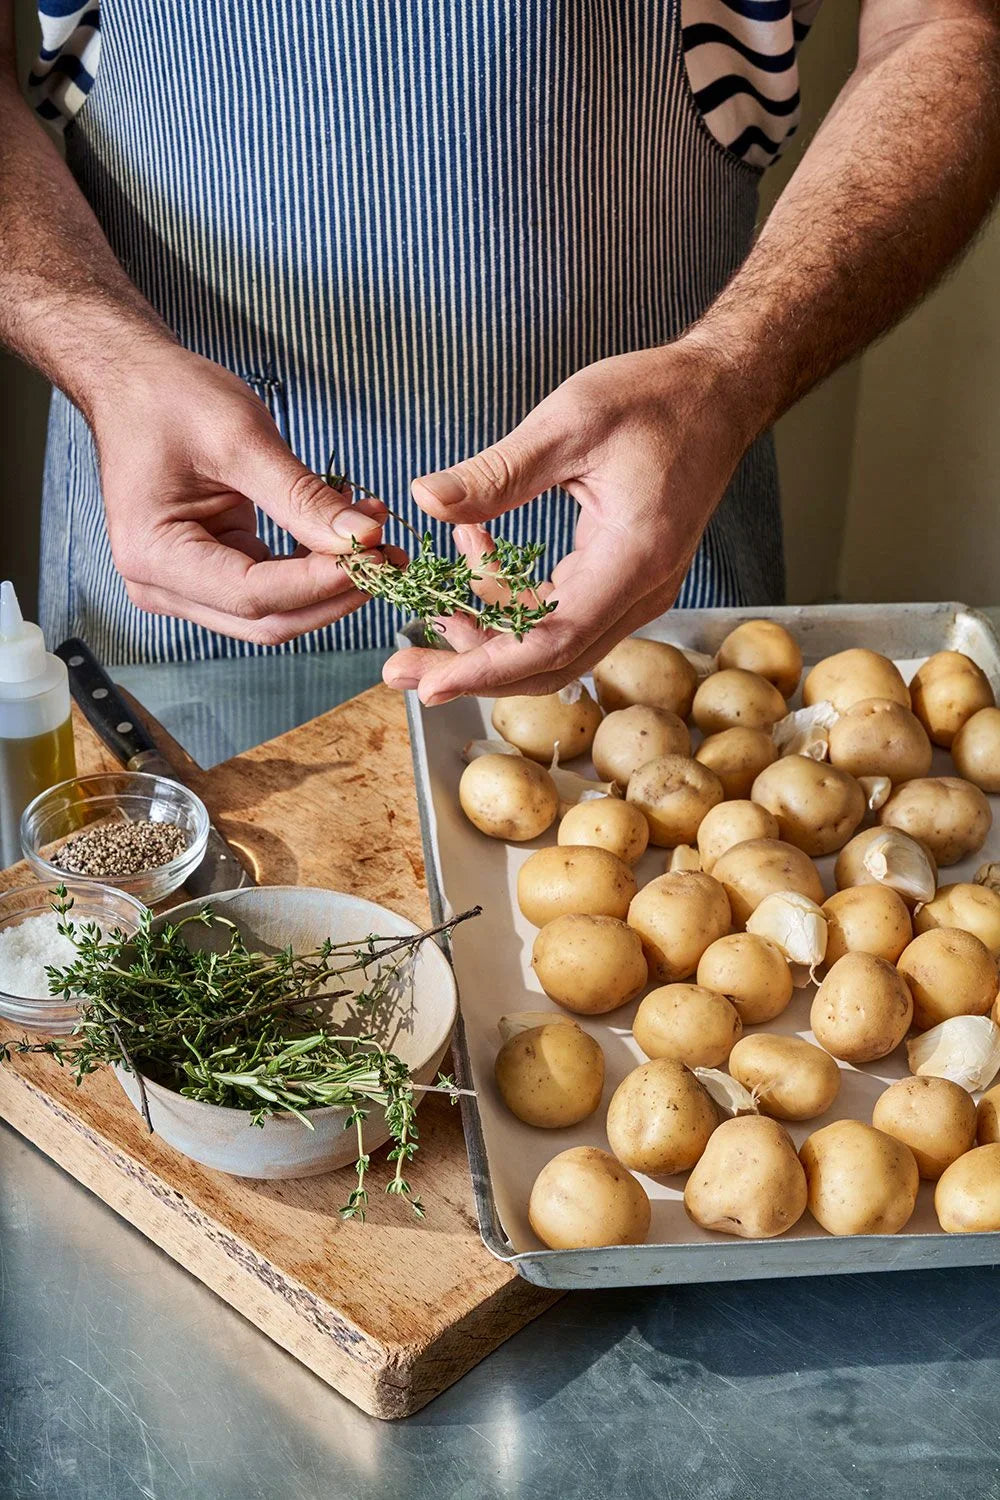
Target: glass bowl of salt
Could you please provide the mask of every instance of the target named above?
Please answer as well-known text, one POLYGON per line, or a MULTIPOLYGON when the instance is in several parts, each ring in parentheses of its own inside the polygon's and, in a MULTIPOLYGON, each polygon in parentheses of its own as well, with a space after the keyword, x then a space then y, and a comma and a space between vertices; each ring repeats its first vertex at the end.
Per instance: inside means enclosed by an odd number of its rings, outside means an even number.
POLYGON ((52 994, 46 968, 67 969, 77 957, 73 938, 58 928, 69 923, 76 927, 94 923, 106 937, 117 931, 130 936, 137 931, 145 906, 126 892, 94 882, 66 882, 66 899, 72 899, 72 905, 64 917, 55 912, 54 903, 61 901, 52 886, 37 883, 0 893, 0 1017, 16 1025, 52 1035, 65 1035, 73 1030, 78 1016, 78 998, 52 994))

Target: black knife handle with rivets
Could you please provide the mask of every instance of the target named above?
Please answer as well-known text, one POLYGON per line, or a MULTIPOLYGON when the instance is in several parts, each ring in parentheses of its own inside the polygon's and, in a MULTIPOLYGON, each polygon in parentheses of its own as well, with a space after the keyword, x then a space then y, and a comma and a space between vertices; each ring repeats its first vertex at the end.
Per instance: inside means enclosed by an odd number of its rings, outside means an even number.
POLYGON ((83 714, 103 742, 128 770, 174 775, 142 723, 135 718, 134 713, 89 647, 80 638, 69 638, 56 648, 55 652, 67 665, 71 692, 83 714))

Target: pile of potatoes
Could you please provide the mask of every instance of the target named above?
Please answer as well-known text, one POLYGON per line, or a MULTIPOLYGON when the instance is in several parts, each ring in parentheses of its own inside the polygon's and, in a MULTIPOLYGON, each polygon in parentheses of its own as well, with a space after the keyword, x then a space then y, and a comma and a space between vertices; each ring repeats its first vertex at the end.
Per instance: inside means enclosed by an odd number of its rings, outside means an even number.
POLYGON ((530 1127, 559 1130, 577 1126, 601 1109, 606 1059, 593 1023, 638 1000, 630 1032, 645 1060, 612 1093, 604 1124, 609 1149, 579 1145, 552 1157, 530 1191, 529 1220, 542 1243, 557 1249, 643 1242, 650 1229, 650 1201, 636 1174, 657 1178, 685 1173, 684 1209, 702 1229, 748 1238, 780 1236, 809 1211, 823 1230, 838 1235, 899 1232, 911 1219, 921 1179, 934 1182, 938 1222, 949 1233, 1000 1229, 1000 1086, 989 1088, 1000 1069, 1000 882, 939 884, 939 871, 982 849, 992 821, 987 794, 1000 792, 1000 715, 986 674, 959 652, 940 652, 924 663, 908 686, 893 662, 868 649, 845 650, 812 666, 801 683, 803 709, 789 713, 804 670, 800 646, 776 621, 748 620, 729 633, 713 662, 642 637, 625 640, 593 669, 596 699, 580 683, 553 696, 500 699, 492 716, 502 743, 484 746, 461 775, 460 806, 482 834, 513 842, 536 841, 558 822, 557 841, 534 850, 518 869, 517 904, 535 929, 532 971, 557 1010, 515 1014, 502 1021, 495 1084, 508 1110, 530 1127), (911 1075, 883 1089, 869 1122, 837 1118, 813 1130, 798 1150, 788 1130, 834 1112, 845 1070, 887 1058, 907 1043, 911 1075), (799 1036, 769 1029, 811 980, 819 980, 799 1036), (649 849, 663 850, 661 872, 640 886, 634 868, 649 849), (589 752, 599 783, 559 769, 562 763, 589 752), (932 776, 933 746, 950 750, 957 775, 932 776), (833 893, 828 895, 815 860, 835 855, 833 893))

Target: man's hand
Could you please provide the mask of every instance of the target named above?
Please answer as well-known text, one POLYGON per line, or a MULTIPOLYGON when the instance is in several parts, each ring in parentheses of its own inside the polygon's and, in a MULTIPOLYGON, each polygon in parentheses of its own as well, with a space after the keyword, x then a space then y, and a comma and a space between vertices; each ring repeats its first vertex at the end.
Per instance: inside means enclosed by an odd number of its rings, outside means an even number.
POLYGON ((365 601, 340 567, 338 556, 351 551, 353 539, 377 547, 386 513, 378 501, 364 501, 356 507, 303 466, 282 440, 267 409, 241 380, 219 366, 165 342, 137 347, 125 383, 108 379, 89 411, 99 455, 112 554, 133 602, 144 610, 184 618, 216 631, 268 646, 332 623, 365 601), (292 558, 273 558, 256 533, 254 504, 292 534, 300 545, 292 558))
POLYGON ((493 696, 552 692, 585 671, 623 637, 671 607, 707 523, 754 431, 730 373, 703 348, 684 340, 664 348, 610 358, 581 370, 540 403, 512 433, 484 452, 448 470, 414 481, 413 498, 430 515, 457 524, 456 541, 473 563, 490 547, 482 524, 559 484, 582 506, 574 551, 554 568, 550 597, 558 606, 520 642, 505 634, 488 637, 457 619, 446 632, 461 654, 411 648, 393 657, 383 670, 386 683, 399 688, 416 687, 425 704, 439 704, 465 693, 493 696))

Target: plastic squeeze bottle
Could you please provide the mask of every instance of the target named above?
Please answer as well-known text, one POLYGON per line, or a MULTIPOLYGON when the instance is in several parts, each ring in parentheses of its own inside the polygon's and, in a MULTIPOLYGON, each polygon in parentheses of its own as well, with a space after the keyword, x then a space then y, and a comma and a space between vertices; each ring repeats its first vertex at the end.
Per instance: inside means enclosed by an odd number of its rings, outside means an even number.
POLYGON ((76 774, 67 667, 62 660, 46 651, 41 627, 23 620, 12 582, 0 583, 0 868, 22 859, 19 834, 20 815, 31 800, 45 789, 76 774))

